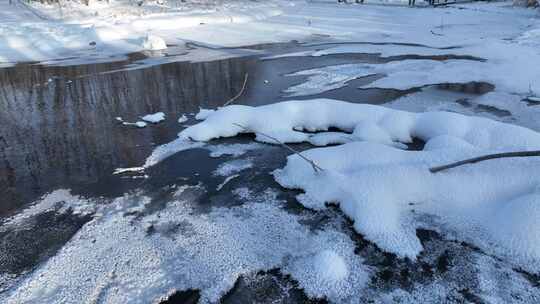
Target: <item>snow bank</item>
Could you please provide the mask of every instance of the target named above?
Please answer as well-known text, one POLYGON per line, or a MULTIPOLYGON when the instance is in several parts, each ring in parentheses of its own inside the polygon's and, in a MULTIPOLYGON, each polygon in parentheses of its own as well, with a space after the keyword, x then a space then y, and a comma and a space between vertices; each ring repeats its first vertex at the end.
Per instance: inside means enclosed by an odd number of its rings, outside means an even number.
POLYGON ((502 123, 483 118, 469 117, 453 113, 411 113, 368 104, 357 104, 327 99, 315 99, 302 101, 291 101, 257 107, 238 105, 233 105, 221 108, 206 118, 203 122, 185 129, 179 134, 179 138, 186 140, 205 141, 216 138, 236 136, 241 133, 246 133, 245 129, 255 132, 257 141, 276 144, 274 140, 261 135, 269 135, 283 142, 307 142, 312 135, 301 131, 324 131, 331 127, 346 131, 351 132, 361 123, 378 129, 393 140, 406 143, 411 141, 414 136, 426 141, 440 135, 456 136, 485 149, 522 148, 528 146, 540 146, 540 135, 534 131, 521 127, 502 123), (491 132, 513 136, 505 137, 499 136, 487 137, 491 132))
POLYGON ((258 141, 276 143, 261 134, 269 135, 285 143, 306 142, 332 127, 352 133, 341 133, 352 142, 340 146, 308 150, 302 153, 324 169, 317 174, 310 164, 297 155, 289 155, 286 167, 274 173, 276 179, 283 187, 304 189, 305 193, 298 196, 298 201, 308 208, 325 209, 327 203, 336 203, 354 222, 354 228, 383 249, 403 257, 415 258, 422 248, 415 231, 420 224, 413 215, 421 213, 440 217, 440 223, 462 238, 519 263, 540 259, 538 237, 540 233, 540 224, 537 220, 537 210, 531 201, 538 197, 535 193, 540 177, 540 172, 536 169, 540 162, 537 158, 494 160, 454 169, 438 174, 431 173, 427 168, 463 159, 496 152, 540 149, 540 134, 529 129, 478 117, 472 117, 446 112, 411 113, 372 105, 357 104, 325 99, 303 101, 291 101, 257 107, 235 105, 222 108, 207 117, 205 121, 186 129, 179 134, 181 140, 207 141, 214 138, 235 136, 246 131, 242 126, 254 133, 258 141), (426 141, 425 151, 412 152, 395 149, 395 142, 404 143, 411 142, 413 137, 426 141), (522 216, 528 227, 526 231, 514 219, 522 216), (324 131, 315 135, 301 131, 324 131), (508 213, 504 208, 511 208, 513 213, 508 213), (502 214, 515 215, 506 218, 502 214), (516 200, 511 206, 506 203, 516 200))
MULTIPOLYGON (((38 3, 25 4, 17 3, 13 5, 0 2, 0 8, 4 13, 0 21, 0 64, 13 64, 20 61, 42 61, 72 57, 86 57, 93 58, 97 55, 106 58, 110 55, 125 54, 145 50, 162 50, 167 48, 165 40, 176 46, 183 46, 186 42, 178 37, 179 30, 189 28, 188 34, 181 33, 188 36, 197 30, 193 28, 211 24, 231 26, 266 19, 283 13, 283 8, 289 4, 279 1, 256 2, 250 1, 234 1, 230 2, 210 1, 203 3, 183 3, 179 6, 158 5, 146 1, 141 7, 132 1, 117 0, 109 2, 94 2, 87 6, 78 1, 67 1, 50 5, 38 3)), ((214 32, 202 29, 207 43, 216 43, 214 32)), ((249 39, 238 39, 244 45, 249 39)), ((194 35, 201 37, 200 33, 194 35)))

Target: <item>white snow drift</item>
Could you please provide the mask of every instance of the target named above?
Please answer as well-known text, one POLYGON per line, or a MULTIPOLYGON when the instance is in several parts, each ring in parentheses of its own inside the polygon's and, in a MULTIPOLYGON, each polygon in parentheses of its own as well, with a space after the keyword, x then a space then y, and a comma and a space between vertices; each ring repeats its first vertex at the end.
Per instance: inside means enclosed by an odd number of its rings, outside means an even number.
POLYGON ((310 164, 297 155, 289 155, 287 165, 274 173, 277 181, 285 187, 302 189, 306 192, 298 196, 298 201, 308 208, 323 209, 328 202, 338 204, 344 213, 354 220, 354 228, 383 249, 413 260, 423 249, 415 233, 416 228, 425 224, 416 215, 427 214, 451 235, 472 242, 488 251, 507 257, 526 268, 538 268, 526 261, 540 261, 540 212, 539 203, 540 160, 536 158, 492 160, 435 174, 428 171, 429 167, 494 152, 540 149, 540 134, 527 128, 478 117, 472 117, 446 112, 411 113, 372 105, 355 104, 333 100, 319 99, 306 101, 292 101, 257 107, 235 105, 222 108, 211 114, 202 122, 186 129, 179 134, 179 140, 207 141, 214 138, 235 136, 240 133, 254 132, 258 141, 276 143, 267 135, 287 143, 306 142, 325 136, 339 143, 338 138, 345 137, 349 143, 340 146, 314 149, 302 153, 324 170, 316 173, 310 164), (394 147, 409 142, 418 137, 426 142, 424 151, 405 151, 394 147), (331 127, 337 128, 345 132, 323 132, 331 127), (316 134, 301 131, 323 131, 316 134))

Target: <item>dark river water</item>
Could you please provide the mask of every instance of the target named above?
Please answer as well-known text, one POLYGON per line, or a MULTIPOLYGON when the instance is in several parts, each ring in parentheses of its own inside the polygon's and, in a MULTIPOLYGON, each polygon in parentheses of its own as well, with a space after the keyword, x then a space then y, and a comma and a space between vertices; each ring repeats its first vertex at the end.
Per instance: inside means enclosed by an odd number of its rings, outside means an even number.
MULTIPOLYGON (((260 55, 255 55, 203 62, 175 62, 156 65, 143 54, 133 54, 125 61, 67 66, 48 66, 37 64, 21 64, 13 67, 0 69, 0 184, 0 216, 5 216, 46 192, 60 187, 81 189, 87 195, 120 194, 134 184, 111 176, 114 168, 140 165, 156 145, 171 141, 182 127, 176 120, 183 114, 197 113, 200 108, 217 108, 240 91, 246 74, 249 74, 246 90, 236 102, 240 104, 259 105, 284 100, 281 91, 300 81, 302 77, 286 77, 282 75, 304 69, 348 62, 373 62, 379 60, 374 55, 348 55, 326 56, 322 58, 298 57, 273 60, 260 60, 260 55), (135 121, 142 115, 162 111, 168 116, 164 122, 144 128, 124 126, 114 119, 119 116, 126 121, 135 121)), ((318 96, 373 103, 384 103, 405 93, 389 90, 359 90, 350 86, 318 96)), ((268 46, 266 52, 283 50, 283 45, 268 46)), ((290 49, 300 48, 294 43, 290 43, 290 49)))
MULTIPOLYGON (((86 197, 117 197, 128 191, 143 188, 148 192, 160 196, 160 189, 179 182, 193 184, 202 183, 209 189, 213 189, 224 180, 212 176, 212 171, 228 158, 211 158, 206 150, 194 149, 171 157, 148 171, 149 179, 134 179, 112 174, 115 168, 140 166, 156 146, 173 140, 182 129, 195 122, 193 115, 201 108, 217 108, 241 91, 245 77, 249 74, 246 89, 235 103, 249 105, 263 105, 285 100, 283 90, 302 82, 305 77, 285 77, 290 73, 311 68, 348 63, 377 63, 408 58, 384 58, 371 54, 343 54, 318 57, 295 57, 263 60, 263 56, 319 48, 315 45, 308 46, 292 43, 263 45, 221 51, 230 53, 226 58, 208 61, 183 59, 182 52, 169 59, 142 53, 131 54, 120 60, 72 65, 28 63, 0 69, 0 220, 15 213, 44 194, 59 188, 69 189, 86 197), (123 125, 114 118, 121 117, 126 121, 134 122, 144 115, 164 111, 167 120, 141 128, 123 125), (179 124, 177 119, 186 113, 189 119, 186 123, 179 124)), ((36 218, 30 229, 12 231, 0 230, 0 273, 23 274, 54 254, 88 219, 68 215, 44 214, 36 218)), ((356 235, 348 225, 346 229, 359 247, 359 254, 366 259, 366 263, 380 269, 374 280, 383 290, 389 286, 407 286, 447 270, 448 259, 446 251, 436 262, 430 257, 415 264, 398 260, 356 235)), ((294 283, 277 269, 255 274, 248 282, 241 277, 222 301, 226 303, 248 303, 256 300, 266 302, 283 298, 279 291, 287 286, 287 303, 304 303, 310 301, 294 283)), ((241 175, 235 182, 249 185, 251 189, 263 191, 268 185, 276 186, 269 172, 283 165, 288 152, 275 146, 268 147, 248 153, 258 164, 257 168, 241 175)), ((323 97, 363 103, 382 104, 420 89, 406 91, 356 88, 379 77, 375 76, 354 80, 345 87, 313 96, 299 97, 295 99, 323 97)), ((474 249, 446 244, 438 235, 428 231, 418 233, 426 247, 446 248, 456 256, 473 254, 474 249)), ((470 94, 482 94, 494 88, 486 84, 445 84, 435 88, 442 91, 458 91, 470 94)), ((168 303, 193 303, 200 297, 197 290, 188 290, 174 294, 168 303)), ((210 190, 201 201, 210 206, 220 206, 229 201, 216 191, 210 190)), ((300 212, 301 206, 294 201, 295 191, 284 191, 281 195, 287 200, 289 212, 300 212)), ((210 145, 253 142, 250 136, 213 141, 210 145)), ((198 52, 198 58, 204 58, 206 49, 193 45, 188 52, 198 52)), ((0 282, 0 294, 8 289, 12 283, 0 282)), ((460 99, 455 101, 467 107, 466 100, 460 99)), ((422 143, 415 143, 414 149, 421 149, 422 143)), ((409 59, 424 59, 421 55, 409 59)), ((298 145, 300 150, 308 145, 298 145)), ((432 59, 447 60, 443 57, 432 59)))

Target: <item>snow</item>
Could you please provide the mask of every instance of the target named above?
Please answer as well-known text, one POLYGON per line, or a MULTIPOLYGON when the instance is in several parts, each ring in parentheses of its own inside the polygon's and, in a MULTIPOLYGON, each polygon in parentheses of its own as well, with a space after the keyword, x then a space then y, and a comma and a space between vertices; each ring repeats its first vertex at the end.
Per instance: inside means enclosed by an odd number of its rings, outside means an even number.
POLYGON ((166 43, 164 39, 158 36, 150 34, 148 34, 146 38, 144 40, 142 44, 142 47, 146 50, 153 50, 151 51, 163 50, 167 48, 167 47, 166 43))
MULTIPOLYGON (((177 7, 158 5, 152 2, 139 7, 124 0, 108 3, 95 1, 89 8, 73 0, 63 3, 65 7, 60 11, 57 5, 32 4, 47 18, 43 20, 23 8, 2 3, 0 8, 10 17, 0 19, 0 34, 8 39, 0 40, 0 63, 11 63, 23 60, 42 60, 101 54, 122 54, 143 50, 141 43, 149 33, 158 36, 172 45, 184 45, 186 41, 213 46, 238 46, 272 42, 284 42, 293 40, 306 41, 312 40, 314 35, 331 37, 338 41, 361 41, 365 43, 353 47, 347 46, 329 51, 323 50, 315 55, 339 52, 381 53, 384 57, 408 54, 432 55, 459 54, 480 57, 502 64, 515 63, 514 69, 530 73, 529 64, 538 61, 537 41, 535 34, 540 26, 533 10, 509 7, 509 3, 476 3, 439 9, 412 9, 396 6, 364 5, 338 5, 334 2, 268 1, 261 2, 243 1, 212 2, 207 6, 189 2, 177 7), (247 23, 251 31, 244 31, 247 23), (432 31, 442 35, 433 35, 432 31)), ((532 78, 523 77, 528 84, 532 78)))
POLYGON ((185 150, 203 147, 205 145, 199 142, 187 141, 179 138, 173 141, 163 145, 159 146, 153 150, 150 156, 146 158, 145 164, 141 167, 147 168, 152 166, 160 162, 174 154, 185 150))
POLYGON ((488 223, 488 227, 490 234, 496 236, 497 240, 507 248, 511 248, 512 251, 518 253, 525 253, 525 255, 535 257, 540 257, 540 234, 535 231, 538 227, 538 220, 540 217, 540 193, 539 189, 535 189, 529 194, 518 196, 514 199, 504 202, 500 202, 494 209, 492 219, 488 223))
POLYGON ((427 140, 438 135, 450 135, 458 137, 465 136, 467 140, 475 144, 482 144, 482 148, 509 148, 522 147, 531 141, 536 142, 538 136, 536 132, 525 128, 480 118, 470 118, 462 115, 451 113, 433 113, 426 115, 394 110, 374 105, 356 104, 326 99, 316 99, 303 101, 290 101, 257 107, 238 105, 233 105, 221 108, 207 118, 203 122, 185 129, 179 134, 179 138, 186 140, 207 141, 214 138, 235 136, 246 132, 240 125, 257 133, 256 140, 261 142, 272 143, 276 142, 260 134, 270 135, 283 142, 307 142, 312 135, 297 130, 318 131, 323 131, 333 127, 352 132, 359 123, 375 123, 386 132, 394 141, 411 142, 411 135, 427 140), (486 139, 485 136, 488 129, 502 128, 506 133, 519 134, 509 139, 497 137, 486 139))
POLYGON ((229 176, 220 184, 216 187, 216 191, 220 191, 223 187, 233 179, 238 177, 240 176, 239 174, 235 174, 230 176, 229 176))
POLYGON ((147 126, 147 123, 143 121, 137 121, 133 123, 127 122, 122 122, 122 125, 129 126, 134 126, 139 128, 143 128, 147 126))
POLYGON ((69 209, 73 214, 84 215, 93 213, 92 202, 79 196, 71 194, 71 191, 67 189, 59 189, 46 194, 45 194, 38 200, 25 209, 21 211, 12 217, 6 218, 1 221, 2 225, 0 231, 13 225, 23 224, 28 219, 40 214, 50 211, 55 211, 58 213, 66 213, 69 209))
POLYGON ((234 160, 222 163, 218 167, 213 173, 213 175, 218 176, 230 176, 230 175, 253 167, 253 162, 249 159, 241 159, 237 160, 234 160))
POLYGON ((241 156, 250 151, 260 149, 264 146, 256 143, 249 143, 247 144, 227 144, 213 145, 206 147, 210 152, 210 157, 216 158, 224 156, 228 156, 237 157, 241 156))
POLYGON ((178 123, 184 123, 188 121, 188 119, 186 115, 184 114, 178 118, 178 123))
POLYGON ((526 98, 528 100, 534 102, 540 103, 540 97, 532 97, 530 96, 526 98))
POLYGON ((143 120, 150 123, 156 124, 164 120, 165 120, 165 114, 163 112, 159 112, 152 114, 148 114, 140 118, 143 120))
MULTIPOLYGON (((178 32, 183 29, 213 24, 218 25, 241 24, 271 17, 283 13, 282 6, 289 6, 285 2, 271 1, 260 3, 249 1, 234 1, 223 3, 219 1, 210 1, 206 3, 184 3, 180 6, 166 6, 150 3, 140 6, 128 0, 119 0, 110 2, 92 1, 90 6, 83 5, 80 1, 71 1, 48 5, 39 3, 25 4, 18 2, 10 6, 7 1, 1 1, 0 8, 3 12, 0 19, 0 35, 6 39, 0 39, 0 63, 13 63, 19 61, 42 61, 77 56, 91 56, 95 54, 115 55, 147 50, 162 50, 167 48, 165 41, 173 45, 184 46, 185 40, 178 37, 178 32)), ((210 31, 205 36, 212 35, 210 31)))
POLYGON ((303 288, 307 295, 313 298, 326 298, 332 303, 354 303, 358 301, 358 293, 363 291, 357 289, 368 284, 371 271, 372 270, 363 264, 363 259, 356 256, 350 242, 343 238, 342 234, 330 231, 317 234, 315 237, 320 240, 317 245, 306 249, 300 257, 293 258, 293 261, 283 269, 284 272, 290 274, 299 281, 300 288, 303 288))
POLYGON ((318 276, 324 280, 334 282, 338 282, 343 280, 347 278, 348 274, 348 270, 347 265, 343 258, 335 252, 329 250, 325 250, 315 256, 313 266, 318 274, 318 276))
MULTIPOLYGON (((34 4, 47 19, 39 18, 33 11, 0 3, 0 67, 23 61, 103 54, 121 54, 148 49, 162 49, 166 42, 184 47, 186 40, 214 47, 309 39, 326 34, 337 41, 364 41, 328 47, 312 45, 312 50, 274 56, 266 59, 294 56, 324 56, 347 53, 379 54, 384 60, 378 64, 356 63, 314 68, 289 75, 307 77, 304 82, 285 90, 292 96, 317 94, 346 86, 354 79, 377 75, 361 88, 422 89, 382 107, 323 99, 292 101, 258 107, 234 105, 214 110, 201 109, 195 118, 203 121, 182 131, 176 140, 156 148, 141 167, 117 169, 116 173, 144 170, 183 150, 199 148, 209 151, 211 157, 239 157, 264 146, 257 143, 226 145, 207 144, 212 139, 254 132, 257 141, 275 144, 265 134, 287 143, 307 142, 317 146, 340 145, 310 149, 301 153, 323 169, 319 172, 297 154, 289 155, 286 165, 272 174, 281 186, 304 191, 296 199, 305 207, 324 214, 333 203, 353 222, 353 229, 384 250, 414 261, 424 249, 416 234, 417 227, 439 230, 444 238, 466 241, 488 254, 473 261, 479 272, 478 283, 488 302, 510 302, 497 299, 498 282, 492 278, 506 275, 503 270, 487 267, 490 256, 537 274, 540 270, 540 178, 538 158, 492 160, 433 174, 428 168, 489 153, 540 149, 538 109, 522 101, 528 97, 533 102, 540 92, 539 45, 540 25, 533 10, 509 8, 507 3, 475 3, 440 9, 409 9, 401 7, 337 5, 333 3, 237 2, 203 8, 187 3, 185 9, 160 6, 152 3, 139 8, 127 5, 125 1, 97 2, 88 8, 78 6, 77 1, 68 1, 65 17, 53 6, 34 4), (511 112, 514 125, 479 117, 434 110, 475 112, 444 103, 446 98, 453 102, 455 95, 434 100, 430 85, 442 83, 464 83, 473 81, 493 83, 495 91, 470 99, 471 107, 484 105, 511 112), (423 151, 402 150, 414 137, 426 141, 423 151), (420 57, 402 60, 391 57, 408 55, 420 57)), ((273 189, 257 196, 245 186, 230 191, 245 203, 231 208, 214 208, 204 215, 195 212, 199 194, 207 191, 200 186, 181 186, 162 209, 149 208, 154 199, 134 192, 102 205, 71 194, 68 190, 56 190, 2 224, 20 224, 43 212, 72 210, 95 216, 54 256, 26 275, 17 288, 1 295, 0 302, 152 302, 175 289, 201 288, 203 302, 215 302, 232 287, 239 276, 277 267, 291 276, 308 295, 336 302, 353 302, 370 282, 370 270, 356 253, 352 239, 335 226, 313 231, 303 224, 307 216, 286 212, 273 189)), ((397 289, 375 296, 376 303, 445 301, 451 287, 436 280, 426 286, 411 286, 410 290, 397 289)), ((225 178, 218 191, 253 165, 250 159, 233 159, 219 166, 213 174, 225 178)), ((168 57, 155 54, 144 66, 174 61, 183 55, 168 57)), ((194 57, 204 60, 226 57, 228 52, 215 49, 210 58, 207 53, 194 57)), ((521 290, 529 286, 521 276, 509 281, 521 290)), ((144 128, 145 122, 119 122, 144 128)), ((63 64, 80 63, 80 59, 59 61, 63 64)), ((151 124, 165 118, 150 117, 151 124)))
POLYGON ((315 293, 328 293, 333 301, 338 301, 358 297, 366 284, 369 270, 354 253, 354 243, 347 235, 331 227, 316 234, 301 223, 306 216, 291 214, 282 209, 283 201, 276 199, 277 192, 271 189, 256 195, 251 193, 245 197, 245 203, 238 207, 216 208, 204 214, 196 213, 196 207, 206 190, 198 186, 179 186, 174 200, 165 202, 162 209, 154 210, 148 206, 156 201, 139 193, 134 193, 95 205, 96 211, 93 219, 82 227, 56 255, 38 266, 36 270, 26 276, 16 288, 0 295, 1 303, 26 303, 30 302, 53 303, 103 302, 110 303, 152 303, 174 290, 201 289, 201 303, 216 302, 232 287, 239 276, 279 267, 287 269, 288 273, 304 287, 315 293), (350 270, 348 279, 315 286, 317 269, 295 268, 321 252, 322 248, 337 253, 350 270))
MULTIPOLYGON (((115 120, 122 124, 122 125, 127 126, 134 126, 139 128, 143 128, 147 126, 147 123, 143 121, 129 122, 124 121, 122 117, 118 116, 119 117, 115 117, 115 120)), ((144 118, 143 119, 144 121, 144 118)))
POLYGON ((192 149, 200 148, 204 148, 210 151, 210 156, 215 158, 227 155, 235 157, 238 157, 252 150, 260 149, 262 146, 256 143, 242 144, 231 144, 211 145, 205 146, 205 143, 190 140, 183 138, 178 138, 170 142, 159 146, 153 150, 151 154, 147 158, 142 166, 130 168, 116 168, 114 174, 118 174, 126 172, 139 172, 155 165, 169 157, 179 152, 192 149))
POLYGON ((210 109, 206 109, 200 108, 199 112, 196 114, 195 118, 198 120, 203 120, 205 119, 215 111, 215 110, 210 109))
POLYGON ((265 60, 270 60, 282 58, 307 56, 318 57, 330 55, 354 53, 369 54, 376 54, 383 58, 411 55, 424 56, 460 55, 469 55, 460 47, 436 47, 432 47, 425 45, 414 45, 398 43, 379 44, 373 43, 359 43, 351 42, 346 44, 340 45, 318 50, 302 51, 269 56, 262 58, 265 60))
MULTIPOLYGON (((360 88, 377 88, 405 90, 422 87, 434 84, 452 83, 484 82, 494 84, 497 91, 525 94, 530 90, 529 79, 540 79, 540 72, 536 69, 527 69, 521 72, 517 72, 517 67, 511 63, 494 65, 485 62, 466 60, 449 60, 445 61, 429 60, 404 60, 400 61, 394 61, 384 64, 349 64, 325 67, 297 72, 287 76, 309 76, 305 82, 289 88, 285 92, 292 96, 312 95, 342 87, 352 80, 373 75, 385 75, 360 88)), ((538 89, 535 83, 533 88, 538 89)))
POLYGON ((363 77, 376 74, 376 71, 371 71, 369 65, 347 64, 348 65, 329 66, 322 68, 306 70, 286 75, 287 76, 309 76, 306 81, 297 85, 290 87, 284 91, 290 97, 296 96, 313 95, 340 88, 346 86, 349 81, 363 77))
POLYGON ((413 259, 423 250, 414 230, 422 225, 415 219, 414 214, 422 213, 440 218, 440 224, 457 236, 524 267, 536 267, 529 263, 540 259, 538 238, 540 231, 535 205, 530 202, 539 197, 535 193, 540 176, 536 167, 540 164, 536 158, 495 160, 457 168, 438 174, 431 173, 427 168, 475 156, 505 151, 534 150, 540 148, 540 134, 529 129, 484 118, 445 112, 412 113, 373 105, 357 104, 325 99, 290 101, 258 107, 235 105, 220 108, 202 122, 181 131, 179 138, 185 140, 207 141, 214 138, 235 136, 246 131, 237 124, 256 134, 256 141, 274 143, 260 133, 270 135, 285 143, 308 142, 314 135, 300 130, 325 132, 330 126, 353 134, 343 133, 350 142, 340 146, 307 150, 301 153, 322 168, 323 172, 315 172, 310 164, 296 154, 289 156, 286 167, 274 172, 275 179, 284 187, 305 190, 296 198, 306 207, 317 210, 325 209, 328 203, 338 204, 341 210, 352 219, 356 230, 384 250, 413 259), (414 137, 424 140, 426 144, 424 151, 406 151, 396 148, 396 143, 409 143, 414 137), (525 224, 516 223, 515 219, 520 217, 525 224), (513 212, 509 213, 505 208, 511 208, 513 212))

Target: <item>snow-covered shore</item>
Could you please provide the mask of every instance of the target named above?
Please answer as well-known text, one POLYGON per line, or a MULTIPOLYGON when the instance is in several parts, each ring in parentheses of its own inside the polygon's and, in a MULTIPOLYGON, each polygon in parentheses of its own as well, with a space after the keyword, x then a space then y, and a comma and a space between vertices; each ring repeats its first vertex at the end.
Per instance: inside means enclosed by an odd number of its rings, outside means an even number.
MULTIPOLYGON (((94 2, 89 7, 75 1, 63 2, 63 5, 26 4, 15 2, 11 5, 5 0, 0 2, 0 8, 3 12, 0 17, 6 14, 10 18, 0 18, 0 65, 25 61, 41 61, 94 54, 112 55, 123 54, 149 49, 145 41, 149 35, 162 39, 169 45, 183 45, 182 33, 188 28, 201 27, 212 25, 241 24, 261 20, 281 14, 288 4, 281 1, 267 1, 263 2, 243 1, 218 2, 204 5, 184 4, 180 7, 169 7, 152 3, 139 7, 128 1, 94 2)), ((212 43, 214 39, 208 38, 201 41, 212 43)))
POLYGON ((512 7, 510 2, 470 4, 441 9, 411 9, 405 6, 382 6, 368 1, 366 5, 338 5, 333 2, 282 1, 278 0, 260 2, 246 1, 228 1, 209 6, 184 4, 180 7, 171 7, 150 2, 140 7, 127 5, 125 1, 95 2, 89 7, 71 1, 65 3, 63 7, 34 4, 29 12, 28 7, 17 2, 12 6, 5 0, 0 3, 1 12, 0 26, 0 64, 23 61, 39 61, 98 53, 121 54, 143 50, 143 43, 148 34, 161 37, 170 45, 182 45, 186 40, 218 46, 237 46, 261 43, 288 41, 292 39, 305 40, 314 35, 325 35, 332 39, 355 41, 416 43, 433 47, 464 46, 471 47, 487 57, 491 54, 512 57, 508 49, 492 48, 491 43, 505 41, 511 44, 515 39, 522 47, 538 44, 536 29, 539 25, 534 10, 512 7), (244 25, 249 22, 249 31, 244 25))
MULTIPOLYGON (((116 170, 117 174, 146 170, 143 179, 159 177, 165 166, 177 173, 177 162, 157 164, 176 153, 192 149, 211 158, 227 155, 226 162, 203 164, 216 184, 176 175, 168 185, 158 182, 159 193, 144 187, 115 198, 86 198, 66 189, 47 194, 0 225, 0 232, 28 230, 35 218, 47 213, 89 218, 55 253, 24 274, 0 273, 1 302, 10 303, 58 302, 157 303, 179 290, 199 290, 202 303, 217 303, 245 277, 274 268, 293 279, 309 298, 325 298, 332 303, 431 303, 464 302, 473 296, 487 303, 539 303, 538 277, 540 273, 540 217, 539 158, 492 160, 433 174, 428 168, 463 159, 496 152, 540 149, 540 110, 522 100, 540 96, 540 57, 536 11, 512 7, 509 2, 464 4, 441 9, 417 9, 371 5, 341 5, 333 3, 252 3, 253 11, 270 9, 266 14, 227 21, 222 11, 211 7, 199 13, 193 8, 183 12, 159 12, 159 6, 131 10, 120 16, 81 10, 61 20, 55 8, 35 6, 49 21, 27 11, 0 20, 0 61, 41 60, 90 53, 115 54, 141 50, 146 40, 154 49, 191 40, 223 47, 324 36, 335 44, 312 46, 308 51, 278 55, 284 57, 336 54, 379 54, 377 63, 350 63, 311 68, 288 75, 307 77, 285 90, 292 95, 305 96, 343 87, 353 80, 376 73, 379 78, 361 88, 412 89, 416 91, 382 106, 340 101, 329 99, 289 101, 261 106, 233 105, 200 111, 194 118, 202 121, 193 126, 193 113, 181 113, 178 123, 189 123, 176 140, 157 147, 140 167, 116 170), (476 95, 466 102, 496 106, 510 113, 506 122, 435 108, 442 96, 425 94, 424 87, 450 83, 486 82, 494 88, 488 93, 476 95), (215 144, 212 139, 235 136, 255 132, 256 141, 275 144, 274 138, 287 143, 305 142, 317 146, 301 152, 309 161, 280 147, 251 142, 215 144), (426 229, 437 234, 444 244, 437 248, 419 232, 426 229), (414 138, 426 142, 421 151, 404 150, 414 138), (288 156, 286 164, 264 157, 264 153, 288 156), (381 278, 388 277, 388 268, 395 281, 379 284, 381 278), (270 171, 276 183, 268 183, 270 171), (284 207, 294 202, 294 211, 284 207), (177 22, 180 15, 187 23, 177 22), (273 16, 273 8, 282 12, 273 16), (255 179, 264 176, 261 184, 255 179)), ((131 123, 117 117, 118 124, 152 127, 149 123, 170 122, 177 117, 161 108, 131 116, 142 120, 131 123)), ((263 93, 248 97, 256 104, 268 104, 263 93)), ((198 167, 189 176, 205 172, 198 167)))

